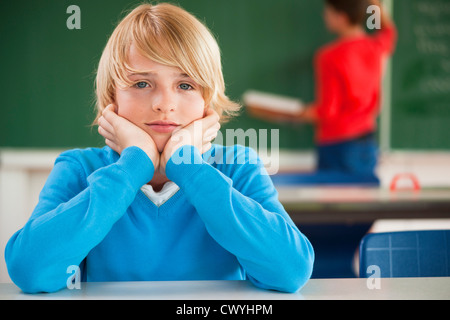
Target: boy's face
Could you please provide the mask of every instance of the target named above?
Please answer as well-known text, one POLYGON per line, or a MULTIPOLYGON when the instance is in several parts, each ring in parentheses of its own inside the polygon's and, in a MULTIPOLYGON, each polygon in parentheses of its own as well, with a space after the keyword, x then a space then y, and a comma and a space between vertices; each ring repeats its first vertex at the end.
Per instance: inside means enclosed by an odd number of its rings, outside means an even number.
POLYGON ((179 68, 166 66, 153 61, 139 54, 135 47, 131 45, 128 64, 135 70, 143 70, 143 73, 131 73, 127 76, 134 84, 126 89, 116 88, 115 96, 118 114, 130 121, 145 131, 151 136, 160 152, 162 152, 172 133, 175 129, 184 127, 193 121, 204 117, 205 103, 202 94, 201 87, 179 68))

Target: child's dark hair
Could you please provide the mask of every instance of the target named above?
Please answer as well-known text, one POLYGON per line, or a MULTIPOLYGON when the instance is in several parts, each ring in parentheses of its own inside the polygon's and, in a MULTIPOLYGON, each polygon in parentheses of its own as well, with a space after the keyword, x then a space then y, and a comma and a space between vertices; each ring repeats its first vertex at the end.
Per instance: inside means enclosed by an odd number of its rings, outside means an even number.
POLYGON ((354 25, 358 25, 362 24, 365 20, 367 7, 369 6, 369 0, 325 0, 327 4, 334 8, 336 10, 344 13, 348 16, 350 23, 354 25))

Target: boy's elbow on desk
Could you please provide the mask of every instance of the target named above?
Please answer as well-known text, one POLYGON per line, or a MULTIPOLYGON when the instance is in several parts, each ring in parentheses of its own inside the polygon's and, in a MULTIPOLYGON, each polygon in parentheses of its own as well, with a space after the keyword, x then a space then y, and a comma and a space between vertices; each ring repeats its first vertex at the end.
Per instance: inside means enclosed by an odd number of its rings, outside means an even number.
POLYGON ((293 276, 289 284, 288 284, 286 292, 293 293, 301 289, 307 282, 310 278, 312 274, 315 256, 314 257, 314 252, 311 244, 307 250, 308 252, 301 256, 301 260, 293 272, 293 276))
POLYGON ((64 288, 66 286, 56 285, 51 281, 39 280, 39 277, 34 277, 35 273, 30 273, 30 276, 23 273, 19 274, 16 272, 12 272, 14 273, 10 273, 10 277, 15 285, 21 289, 25 293, 31 294, 40 293, 51 293, 56 292, 64 288))
POLYGON ((8 267, 8 272, 10 277, 14 284, 20 288, 23 292, 32 294, 44 292, 49 293, 58 291, 64 287, 54 283, 54 278, 50 276, 47 280, 42 274, 46 273, 36 269, 37 268, 30 267, 17 259, 8 259, 11 261, 7 261, 8 267))
MULTIPOLYGON (((297 269, 292 271, 286 270, 278 270, 279 274, 278 276, 277 283, 273 285, 264 284, 253 278, 250 280, 258 287, 268 290, 273 290, 288 293, 294 293, 298 291, 307 283, 310 278, 312 273, 313 263, 313 258, 303 261, 303 263, 297 265, 297 269)), ((285 269, 284 267, 279 269, 285 269)))
POLYGON ((283 261, 277 265, 277 269, 273 270, 274 273, 272 279, 264 283, 261 282, 251 277, 252 282, 257 286, 264 289, 273 290, 289 293, 294 293, 301 289, 308 281, 312 274, 315 256, 314 251, 310 243, 308 241, 303 247, 300 252, 292 255, 289 259, 291 261, 283 261))
POLYGON ((4 256, 7 267, 8 273, 13 283, 19 287, 25 293, 55 292, 60 290, 66 286, 65 280, 67 276, 64 269, 61 274, 62 278, 56 275, 51 265, 45 267, 35 259, 37 256, 30 257, 30 255, 23 252, 23 248, 18 247, 16 240, 19 232, 11 238, 6 247, 4 256))
POLYGON ((280 289, 275 289, 277 290, 289 293, 293 293, 301 289, 309 280, 312 274, 315 257, 314 249, 308 239, 302 235, 297 243, 295 247, 295 252, 291 252, 291 256, 287 259, 291 261, 280 262, 278 271, 280 274, 280 289))
POLYGON ((291 293, 295 292, 302 288, 307 282, 310 278, 312 274, 315 257, 314 249, 310 243, 306 238, 305 242, 299 251, 300 251, 293 263, 289 266, 287 266, 286 274, 290 276, 286 280, 286 285, 284 291, 291 293))

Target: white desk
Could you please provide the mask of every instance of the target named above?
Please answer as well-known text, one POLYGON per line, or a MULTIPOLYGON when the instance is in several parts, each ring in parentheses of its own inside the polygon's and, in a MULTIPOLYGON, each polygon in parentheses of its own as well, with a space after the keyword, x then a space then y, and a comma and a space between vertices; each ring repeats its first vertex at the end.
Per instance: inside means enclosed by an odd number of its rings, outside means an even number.
POLYGON ((422 299, 441 299, 450 300, 450 277, 443 278, 380 278, 380 289, 369 289, 366 279, 359 278, 351 279, 311 279, 298 293, 290 294, 264 290, 257 288, 247 281, 170 281, 82 283, 80 289, 66 289, 52 294, 25 294, 12 283, 0 283, 0 300, 4 299, 15 300, 19 299, 48 300, 70 299, 74 300, 105 299, 123 300, 128 299, 187 300, 323 300, 349 300, 380 299, 384 300, 393 299, 405 299, 409 300, 422 299))

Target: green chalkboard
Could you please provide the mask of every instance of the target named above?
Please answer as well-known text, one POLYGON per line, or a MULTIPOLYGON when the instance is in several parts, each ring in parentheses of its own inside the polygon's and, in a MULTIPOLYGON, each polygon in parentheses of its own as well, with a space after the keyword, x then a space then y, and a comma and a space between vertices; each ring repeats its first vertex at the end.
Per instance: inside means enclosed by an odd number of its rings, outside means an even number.
MULTIPOLYGON (((94 127, 90 126, 94 116, 94 89, 95 70, 103 48, 114 27, 126 12, 142 1, 110 0, 38 0, 0 1, 0 60, 2 75, 0 79, 1 101, 0 134, 0 147, 34 147, 59 148, 100 146, 104 143, 94 127), (67 7, 74 4, 80 8, 81 29, 69 30, 65 24, 70 15, 66 13, 67 7)), ((333 37, 324 28, 322 18, 323 1, 274 0, 231 0, 223 1, 201 0, 180 0, 176 2, 205 22, 217 38, 222 50, 224 73, 228 95, 237 100, 241 99, 242 93, 249 88, 298 97, 310 102, 314 96, 313 70, 312 61, 315 50, 333 37)), ((241 115, 225 126, 221 130, 232 129, 280 129, 280 147, 294 149, 310 148, 313 144, 313 129, 308 125, 280 125, 250 118, 244 110, 241 115)))
POLYGON ((392 91, 391 114, 391 148, 396 149, 450 150, 450 0, 394 0, 394 17, 398 28, 399 36, 397 49, 392 62, 392 91))

